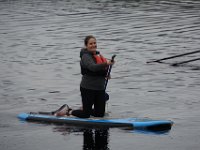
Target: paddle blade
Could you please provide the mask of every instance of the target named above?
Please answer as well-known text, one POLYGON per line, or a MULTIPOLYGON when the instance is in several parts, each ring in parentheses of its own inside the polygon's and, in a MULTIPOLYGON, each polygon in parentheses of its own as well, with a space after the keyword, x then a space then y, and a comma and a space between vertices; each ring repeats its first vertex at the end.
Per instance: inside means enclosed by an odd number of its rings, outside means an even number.
POLYGON ((105 101, 108 101, 109 100, 109 96, 108 93, 105 92, 105 101))

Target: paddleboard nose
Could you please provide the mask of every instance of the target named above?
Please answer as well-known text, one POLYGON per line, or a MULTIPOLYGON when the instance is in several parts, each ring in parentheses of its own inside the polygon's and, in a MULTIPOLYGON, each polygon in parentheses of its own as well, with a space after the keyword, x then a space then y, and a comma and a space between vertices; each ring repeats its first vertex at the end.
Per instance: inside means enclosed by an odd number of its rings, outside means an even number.
POLYGON ((29 115, 26 113, 20 113, 17 117, 21 120, 26 120, 27 119, 29 115))

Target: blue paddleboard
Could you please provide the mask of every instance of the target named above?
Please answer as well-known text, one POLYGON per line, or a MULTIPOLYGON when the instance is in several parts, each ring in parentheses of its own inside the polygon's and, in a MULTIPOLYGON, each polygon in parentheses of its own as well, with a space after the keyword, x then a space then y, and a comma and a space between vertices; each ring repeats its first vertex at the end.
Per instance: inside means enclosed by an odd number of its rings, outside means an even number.
POLYGON ((154 120, 143 118, 145 119, 133 118, 123 118, 119 119, 101 118, 90 118, 86 119, 74 117, 59 117, 51 115, 47 115, 34 113, 20 113, 18 116, 19 119, 27 121, 43 122, 48 123, 62 124, 75 125, 83 126, 106 127, 130 127, 134 129, 150 130, 161 131, 166 130, 170 130, 173 124, 173 122, 169 120, 154 120))

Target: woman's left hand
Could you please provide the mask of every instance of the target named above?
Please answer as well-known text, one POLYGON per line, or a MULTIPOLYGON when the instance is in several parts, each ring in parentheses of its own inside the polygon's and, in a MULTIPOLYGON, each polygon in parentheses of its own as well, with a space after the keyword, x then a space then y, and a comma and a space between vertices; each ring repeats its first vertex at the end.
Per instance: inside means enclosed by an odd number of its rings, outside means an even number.
POLYGON ((105 78, 106 80, 109 79, 107 80, 111 79, 111 75, 107 76, 105 78))
POLYGON ((107 65, 113 65, 115 62, 116 61, 107 60, 107 65))

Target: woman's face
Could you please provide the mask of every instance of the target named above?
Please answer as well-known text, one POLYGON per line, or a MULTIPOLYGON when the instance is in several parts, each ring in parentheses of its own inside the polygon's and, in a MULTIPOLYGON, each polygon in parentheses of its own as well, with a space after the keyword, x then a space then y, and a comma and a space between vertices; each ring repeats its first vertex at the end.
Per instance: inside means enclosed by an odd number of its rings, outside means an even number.
POLYGON ((88 42, 86 46, 87 50, 91 52, 96 52, 97 46, 96 39, 92 38, 91 37, 88 41, 88 42))

